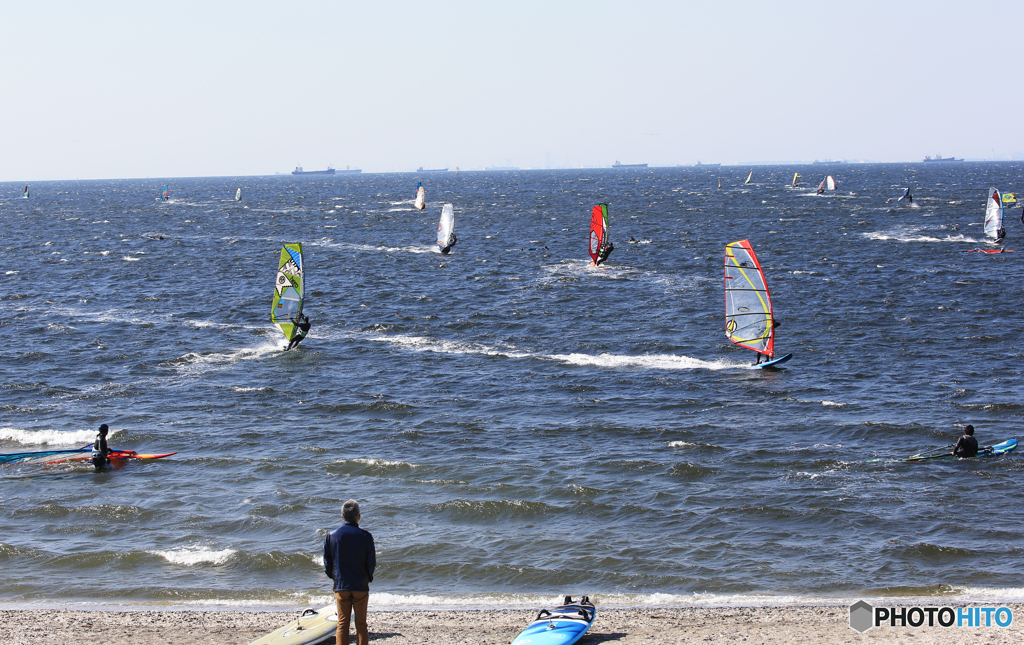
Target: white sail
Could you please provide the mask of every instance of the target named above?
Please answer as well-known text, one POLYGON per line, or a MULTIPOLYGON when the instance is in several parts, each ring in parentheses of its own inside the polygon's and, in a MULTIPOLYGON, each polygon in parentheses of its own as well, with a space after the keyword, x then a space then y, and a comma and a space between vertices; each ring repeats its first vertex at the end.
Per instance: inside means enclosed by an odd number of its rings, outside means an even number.
POLYGON ((438 227, 437 238, 437 244, 443 250, 448 248, 453 244, 454 232, 454 218, 453 205, 447 202, 443 207, 438 227))
POLYGON ((417 189, 414 207, 422 211, 425 207, 425 190, 420 184, 417 189))
POLYGON ((241 189, 240 186, 236 191, 235 198, 236 202, 241 200, 241 189))
POLYGON ((1003 207, 999 191, 993 187, 988 188, 988 195, 985 220, 984 221, 984 231, 987 236, 997 240, 1001 238, 1000 232, 1003 227, 1002 223, 1003 217, 1003 207))
POLYGON ((836 182, 832 176, 827 176, 826 181, 827 189, 832 191, 836 190, 836 182))
POLYGON ((744 184, 749 184, 751 183, 753 171, 751 170, 744 184))

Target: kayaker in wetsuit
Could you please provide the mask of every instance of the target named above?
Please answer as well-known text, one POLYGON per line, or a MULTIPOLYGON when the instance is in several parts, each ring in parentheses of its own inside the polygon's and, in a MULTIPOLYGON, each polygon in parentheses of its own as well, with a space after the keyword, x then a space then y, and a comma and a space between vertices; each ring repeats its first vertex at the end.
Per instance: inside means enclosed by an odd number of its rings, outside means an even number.
POLYGON ((107 443, 108 424, 102 424, 99 428, 98 433, 92 451, 92 463, 97 471, 102 470, 110 461, 108 456, 110 452, 107 443))
POLYGON ((978 442, 974 436, 974 429, 973 425, 967 425, 965 429, 965 433, 958 441, 952 453, 954 456, 964 458, 971 458, 976 456, 978 451, 978 442))
POLYGON ((599 265, 607 260, 607 259, 610 254, 614 249, 614 245, 610 242, 607 247, 600 251, 595 265, 599 265))
POLYGON ((309 331, 311 324, 308 316, 301 314, 295 322, 296 328, 288 346, 286 347, 286 351, 298 346, 301 341, 305 338, 309 331))

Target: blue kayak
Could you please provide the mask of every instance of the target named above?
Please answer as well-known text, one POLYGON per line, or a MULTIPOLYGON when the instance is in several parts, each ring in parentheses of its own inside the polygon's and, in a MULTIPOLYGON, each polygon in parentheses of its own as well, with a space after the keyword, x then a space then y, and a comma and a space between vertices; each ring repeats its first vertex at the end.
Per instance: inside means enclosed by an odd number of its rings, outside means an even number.
POLYGON ((588 630, 595 618, 596 610, 587 596, 583 596, 579 602, 573 602, 571 597, 566 596, 562 605, 550 610, 542 609, 535 620, 512 641, 512 645, 570 645, 577 642, 588 630))

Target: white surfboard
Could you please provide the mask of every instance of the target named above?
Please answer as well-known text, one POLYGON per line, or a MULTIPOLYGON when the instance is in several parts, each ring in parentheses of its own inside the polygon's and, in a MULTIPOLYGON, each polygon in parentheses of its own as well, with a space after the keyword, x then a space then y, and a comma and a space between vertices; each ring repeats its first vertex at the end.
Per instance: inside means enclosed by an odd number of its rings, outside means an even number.
POLYGON ((309 609, 305 610, 300 618, 289 623, 283 627, 251 642, 250 645, 312 645, 323 641, 336 633, 338 620, 336 603, 322 607, 318 610, 309 609))

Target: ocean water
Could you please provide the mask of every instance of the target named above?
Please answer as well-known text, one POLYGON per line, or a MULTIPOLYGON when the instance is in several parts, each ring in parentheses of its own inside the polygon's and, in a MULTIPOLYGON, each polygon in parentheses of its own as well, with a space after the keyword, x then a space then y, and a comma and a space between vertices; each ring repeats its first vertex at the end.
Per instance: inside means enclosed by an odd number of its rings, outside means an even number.
POLYGON ((953 163, 754 168, 754 185, 743 185, 747 167, 101 181, 35 182, 26 201, 18 184, 0 184, 0 327, 3 331, 0 453, 90 444, 100 422, 112 426, 111 446, 177 455, 97 474, 86 464, 0 467, 0 602, 11 605, 292 607, 328 598, 320 545, 350 496, 363 504, 363 526, 375 534, 379 564, 372 590, 375 606, 532 605, 561 593, 588 593, 608 604, 779 603, 884 596, 1024 599, 1024 518, 1017 508, 1024 454, 986 461, 905 463, 890 459, 953 443, 970 422, 984 445, 1024 435, 1024 242, 1019 208, 1006 212, 1007 253, 988 255, 981 225, 987 186, 1021 191, 1022 164, 953 163), (779 372, 751 370, 754 353, 731 345, 724 336, 722 271, 724 244, 748 238, 765 268, 780 321, 776 349, 795 357, 779 372), (271 291, 282 242, 304 243, 311 334, 298 351, 282 352, 286 340, 269 321, 271 291), (614 250, 607 265, 590 268, 586 239, 592 204, 609 202, 614 250), (442 203, 454 203, 459 243, 447 257, 433 243, 442 203), (813 194, 825 171, 840 181, 834 194, 813 194), (425 212, 411 206, 418 180, 428 189, 425 212), (914 207, 895 202, 907 185, 915 195, 914 207), (156 199, 166 183, 172 200, 156 199))

